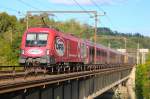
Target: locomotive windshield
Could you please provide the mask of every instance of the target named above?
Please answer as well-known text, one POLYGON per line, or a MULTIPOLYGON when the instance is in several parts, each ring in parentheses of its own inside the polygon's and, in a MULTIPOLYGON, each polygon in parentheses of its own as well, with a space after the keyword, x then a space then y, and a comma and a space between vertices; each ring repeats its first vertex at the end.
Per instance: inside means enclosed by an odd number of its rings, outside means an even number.
POLYGON ((38 46, 39 47, 48 45, 47 44, 47 40, 48 34, 46 33, 27 33, 26 40, 26 46, 29 47, 38 46))

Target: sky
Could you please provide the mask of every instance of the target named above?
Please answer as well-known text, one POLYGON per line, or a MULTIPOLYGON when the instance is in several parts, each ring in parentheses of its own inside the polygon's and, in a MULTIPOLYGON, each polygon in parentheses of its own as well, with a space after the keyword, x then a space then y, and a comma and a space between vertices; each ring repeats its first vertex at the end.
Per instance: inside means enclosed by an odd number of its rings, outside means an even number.
MULTIPOLYGON (((98 25, 100 27, 108 27, 113 30, 115 31, 127 33, 140 33, 146 36, 150 36, 150 0, 2 0, 4 1, 0 3, 0 12, 6 12, 11 15, 15 15, 19 18, 24 17, 26 13, 26 11, 37 11, 39 10, 44 11, 48 11, 67 10, 81 10, 88 11, 90 10, 99 12, 98 13, 98 20, 99 18, 98 25), (104 12, 106 12, 106 13, 103 17, 104 12)), ((68 20, 73 18, 82 23, 85 23, 94 26, 94 19, 90 17, 93 16, 90 14, 55 14, 55 16, 50 17, 54 19, 57 21, 63 21, 68 20)))

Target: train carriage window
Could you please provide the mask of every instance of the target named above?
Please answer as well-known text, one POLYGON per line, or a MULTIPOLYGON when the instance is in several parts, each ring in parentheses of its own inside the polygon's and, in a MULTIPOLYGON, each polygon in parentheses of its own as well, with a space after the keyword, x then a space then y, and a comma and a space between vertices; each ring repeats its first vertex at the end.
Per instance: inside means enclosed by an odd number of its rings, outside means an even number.
POLYGON ((92 54, 94 57, 95 53, 95 48, 92 48, 92 54))
POLYGON ((104 55, 103 50, 101 54, 103 55, 101 56, 104 56, 103 53, 104 55))
POLYGON ((99 56, 99 50, 97 50, 97 56, 99 56))
POLYGON ((105 58, 107 56, 107 52, 105 50, 104 54, 105 58))
POLYGON ((100 50, 98 50, 97 55, 100 56, 100 50))
POLYGON ((92 47, 88 48, 90 49, 90 56, 94 56, 94 48, 92 47))
POLYGON ((101 51, 100 49, 99 55, 101 56, 101 51))
POLYGON ((92 53, 92 50, 90 46, 90 50, 89 48, 90 52, 89 53, 91 57, 92 53))
POLYGON ((104 57, 105 55, 105 53, 102 49, 100 54, 102 54, 100 55, 104 57))

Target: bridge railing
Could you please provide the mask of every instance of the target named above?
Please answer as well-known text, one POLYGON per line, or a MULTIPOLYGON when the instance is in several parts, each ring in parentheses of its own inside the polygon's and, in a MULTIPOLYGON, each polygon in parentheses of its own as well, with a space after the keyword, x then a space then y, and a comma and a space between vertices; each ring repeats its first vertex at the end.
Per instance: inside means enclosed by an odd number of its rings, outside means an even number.
POLYGON ((21 77, 24 77, 25 78, 32 75, 33 76, 42 75, 46 76, 44 75, 52 75, 65 74, 69 73, 78 72, 91 71, 100 70, 112 68, 123 67, 129 67, 134 65, 132 64, 84 64, 86 65, 76 66, 78 67, 68 66, 59 65, 53 66, 0 66, 0 80, 6 79, 10 79, 14 78, 13 79, 21 77))

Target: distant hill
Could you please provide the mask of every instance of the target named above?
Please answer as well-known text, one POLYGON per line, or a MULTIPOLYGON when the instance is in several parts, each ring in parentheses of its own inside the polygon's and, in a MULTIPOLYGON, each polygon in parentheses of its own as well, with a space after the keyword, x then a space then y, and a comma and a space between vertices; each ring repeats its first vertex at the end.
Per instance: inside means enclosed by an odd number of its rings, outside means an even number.
POLYGON ((106 27, 100 27, 97 29, 98 35, 105 35, 118 36, 131 37, 144 37, 142 34, 138 33, 133 33, 135 34, 131 33, 123 33, 115 31, 113 31, 110 29, 106 27))
POLYGON ((150 49, 150 44, 147 42, 150 42, 150 37, 143 36, 142 34, 138 33, 121 33, 116 31, 112 31, 112 30, 106 27, 101 27, 97 29, 98 34, 97 32, 97 34, 99 38, 99 42, 107 46, 109 42, 110 43, 111 43, 112 48, 123 48, 124 46, 124 42, 123 40, 113 39, 115 40, 109 39, 109 36, 116 38, 120 37, 127 38, 127 48, 137 48, 137 44, 139 41, 140 47, 141 48, 146 48, 150 49), (103 39, 102 37, 104 36, 108 36, 108 39, 103 39))

